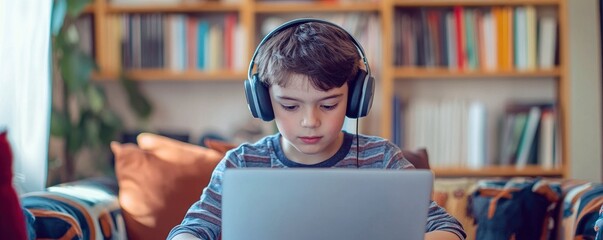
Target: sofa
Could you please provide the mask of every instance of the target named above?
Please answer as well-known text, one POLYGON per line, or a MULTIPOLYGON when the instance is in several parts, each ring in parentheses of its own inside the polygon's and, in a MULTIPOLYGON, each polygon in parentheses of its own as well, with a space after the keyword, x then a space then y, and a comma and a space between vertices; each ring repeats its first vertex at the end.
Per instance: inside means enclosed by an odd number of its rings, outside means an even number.
MULTIPOLYGON (((181 221, 186 211, 199 197, 210 178, 214 167, 222 158, 226 152, 236 146, 226 142, 209 138, 204 141, 206 148, 152 133, 141 133, 136 137, 137 143, 124 143, 112 142, 111 149, 115 158, 115 177, 92 178, 48 187, 46 191, 29 193, 19 196, 22 210, 29 219, 25 225, 38 238, 53 239, 165 239, 170 229, 181 221)), ((419 168, 429 168, 426 149, 420 149, 416 151, 404 151, 405 155, 419 168)))
MULTIPOLYGON (((80 180, 50 187, 45 191, 29 193, 20 196, 4 197, 6 191, 0 191, 3 202, 0 206, 0 212, 5 212, 2 207, 13 210, 11 214, 3 214, 0 218, 0 230, 9 229, 14 236, 2 234, 2 239, 22 239, 26 232, 41 239, 165 239, 170 229, 181 221, 188 207, 197 200, 210 179, 212 170, 228 150, 236 146, 226 142, 210 139, 205 140, 206 148, 151 133, 142 133, 137 136, 137 143, 112 143, 111 148, 115 157, 115 176, 80 180), (7 215, 17 216, 16 220, 7 215)), ((574 180, 513 178, 509 179, 458 179, 435 179, 434 184, 433 199, 458 219, 464 226, 468 234, 468 239, 476 239, 476 225, 499 237, 507 236, 497 232, 499 227, 496 222, 509 220, 507 206, 530 206, 523 203, 524 199, 510 196, 518 191, 506 189, 508 182, 527 183, 519 186, 531 186, 529 192, 537 182, 553 189, 557 197, 547 201, 544 208, 548 214, 546 219, 554 219, 550 223, 543 218, 536 221, 536 226, 542 226, 539 239, 593 239, 595 232, 589 230, 598 215, 596 210, 603 204, 600 184, 574 180), (498 215, 488 218, 479 217, 491 210, 493 205, 498 215), (583 190, 578 193, 567 194, 572 190, 583 190), (570 205, 564 204, 563 200, 569 201, 570 205)), ((404 150, 403 155, 418 168, 429 169, 429 158, 425 148, 414 151, 404 150)), ((523 239, 514 230, 505 229, 514 239, 523 239)), ((523 217, 518 209, 513 217, 523 217)), ((10 157, 2 157, 2 162, 7 163, 10 157)), ((2 142, 0 137, 0 156, 2 156, 2 142)), ((0 164, 0 170, 9 168, 0 164)), ((0 176, 0 180, 12 179, 0 176)), ((535 196, 542 193, 534 192, 535 196)))

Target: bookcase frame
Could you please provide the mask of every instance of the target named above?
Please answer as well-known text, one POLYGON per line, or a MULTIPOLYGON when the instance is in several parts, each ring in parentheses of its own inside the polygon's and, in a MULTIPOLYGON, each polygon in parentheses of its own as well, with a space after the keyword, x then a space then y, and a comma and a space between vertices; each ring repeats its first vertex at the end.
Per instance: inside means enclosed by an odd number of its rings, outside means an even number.
MULTIPOLYGON (((568 21, 566 0, 381 0, 377 2, 329 2, 301 3, 287 2, 283 3, 267 2, 260 2, 256 0, 242 0, 238 3, 225 3, 217 1, 201 1, 194 3, 185 3, 177 5, 153 5, 117 6, 110 4, 109 0, 95 0, 86 11, 94 16, 94 46, 100 70, 92 77, 97 80, 115 80, 118 73, 105 71, 108 59, 108 51, 113 51, 104 40, 108 16, 112 14, 143 13, 204 13, 237 12, 240 24, 246 29, 246 36, 253 41, 247 41, 247 56, 241 56, 248 60, 255 48, 257 39, 252 33, 258 32, 257 19, 258 14, 281 14, 305 12, 375 12, 380 16, 382 47, 382 65, 380 75, 380 89, 375 96, 382 99, 380 118, 381 131, 380 136, 390 139, 393 127, 392 116, 392 100, 396 82, 411 79, 474 78, 487 79, 504 77, 509 78, 532 78, 541 77, 556 79, 556 97, 560 121, 561 143, 562 154, 561 159, 561 167, 557 169, 545 169, 538 166, 530 166, 520 169, 510 166, 489 166, 479 169, 457 168, 433 168, 436 177, 485 177, 500 176, 504 177, 525 176, 570 177, 570 150, 568 138, 571 131, 569 127, 570 88, 567 51, 568 45, 568 21), (394 45, 394 16, 396 7, 440 7, 461 6, 465 7, 476 6, 525 6, 523 5, 554 6, 558 12, 558 64, 553 70, 518 71, 518 70, 486 72, 478 70, 474 71, 450 70, 442 68, 398 67, 394 64, 392 52, 394 45)), ((128 73, 131 77, 140 81, 153 81, 171 79, 190 81, 240 81, 247 78, 247 71, 236 71, 224 70, 208 72, 192 70, 181 72, 175 72, 165 69, 146 69, 142 70, 129 70, 128 73)))

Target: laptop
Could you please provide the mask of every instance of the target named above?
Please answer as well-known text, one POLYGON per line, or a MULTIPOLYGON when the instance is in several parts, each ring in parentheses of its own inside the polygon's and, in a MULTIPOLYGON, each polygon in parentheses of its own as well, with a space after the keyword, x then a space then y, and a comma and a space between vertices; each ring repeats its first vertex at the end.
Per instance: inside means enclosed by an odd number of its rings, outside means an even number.
POLYGON ((324 239, 335 240, 398 239, 415 240, 424 239, 425 228, 433 181, 432 173, 428 170, 330 169, 229 169, 224 173, 222 203, 222 240, 279 240, 283 239, 292 240, 324 239))

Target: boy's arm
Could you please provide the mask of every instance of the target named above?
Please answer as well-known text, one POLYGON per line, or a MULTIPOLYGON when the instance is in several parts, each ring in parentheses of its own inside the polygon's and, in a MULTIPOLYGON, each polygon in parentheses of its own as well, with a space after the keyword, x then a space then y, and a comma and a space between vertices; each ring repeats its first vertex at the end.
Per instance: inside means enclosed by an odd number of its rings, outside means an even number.
POLYGON ((425 240, 462 240, 460 237, 455 234, 451 232, 443 231, 433 231, 431 232, 427 232, 425 235, 425 240))
POLYGON ((224 158, 216 167, 213 172, 208 186, 204 189, 199 201, 195 202, 189 209, 184 217, 182 223, 174 227, 170 232, 167 238, 172 240, 185 239, 204 239, 209 240, 218 239, 221 229, 221 211, 222 177, 226 166, 229 162, 227 158, 224 158))
POLYGON ((439 206, 432 200, 429 207, 426 229, 426 239, 458 239, 464 240, 466 238, 466 234, 461 224, 452 216, 447 213, 443 208, 439 206), (447 237, 449 234, 456 236, 456 238, 451 238, 447 237), (445 234, 440 232, 448 233, 445 235, 439 235, 441 234, 445 234), (436 235, 432 238, 431 234, 436 235))
POLYGON ((187 233, 184 233, 176 235, 171 238, 173 240, 200 240, 200 239, 191 234, 187 233))

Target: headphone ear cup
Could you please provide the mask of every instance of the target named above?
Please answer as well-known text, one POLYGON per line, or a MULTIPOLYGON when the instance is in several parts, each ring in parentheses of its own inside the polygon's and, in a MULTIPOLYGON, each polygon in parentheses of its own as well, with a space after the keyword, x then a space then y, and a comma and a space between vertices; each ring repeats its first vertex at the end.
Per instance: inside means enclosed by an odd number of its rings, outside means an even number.
POLYGON ((251 80, 245 80, 245 90, 248 107, 253 116, 253 117, 262 119, 264 121, 270 121, 274 119, 274 115, 272 107, 268 88, 262 83, 259 80, 258 74, 254 74, 251 80))
POLYGON ((367 115, 371 107, 374 90, 374 79, 370 76, 366 76, 368 75, 365 70, 359 69, 356 78, 350 86, 349 84, 348 105, 347 103, 346 116, 349 118, 358 118, 363 117, 367 115))
POLYGON ((366 81, 367 81, 366 85, 365 86, 363 95, 364 97, 361 101, 362 104, 361 109, 361 117, 367 116, 370 111, 372 107, 373 100, 375 87, 375 81, 373 77, 369 76, 366 81))

